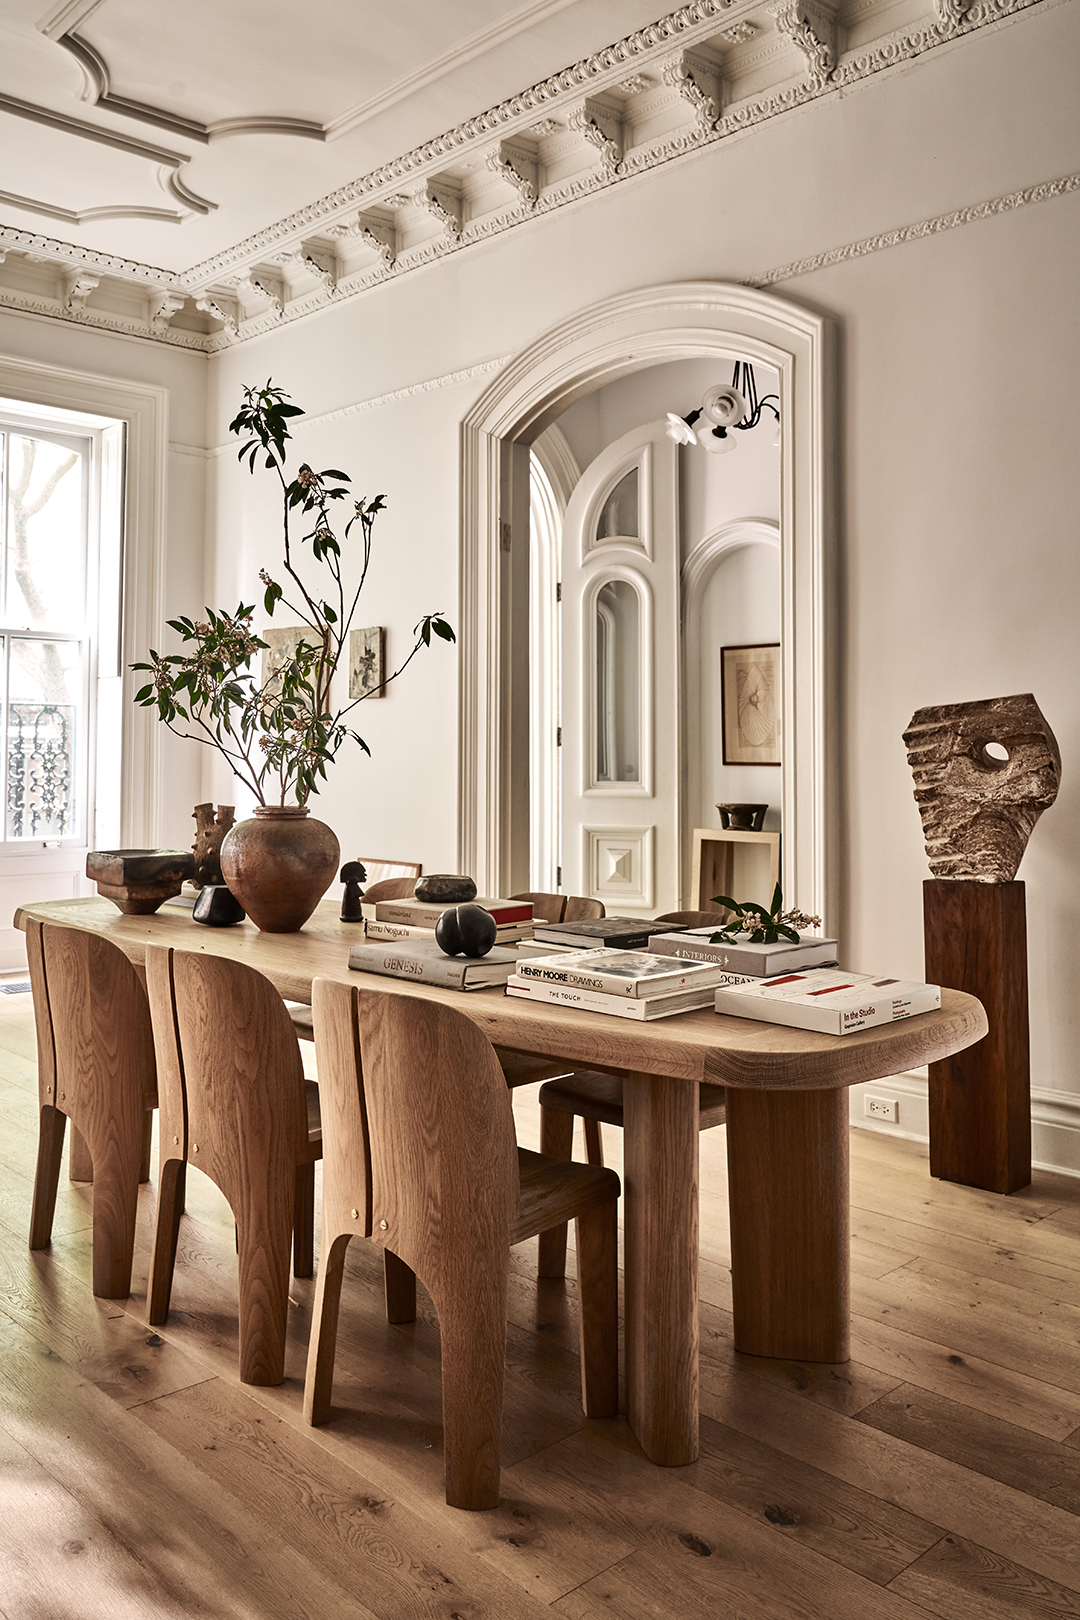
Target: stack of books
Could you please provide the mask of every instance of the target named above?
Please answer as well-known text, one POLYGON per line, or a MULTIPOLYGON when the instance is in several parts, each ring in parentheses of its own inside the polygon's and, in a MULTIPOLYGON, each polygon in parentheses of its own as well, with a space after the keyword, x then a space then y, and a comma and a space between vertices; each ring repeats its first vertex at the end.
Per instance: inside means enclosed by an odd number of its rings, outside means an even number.
POLYGON ((716 1012, 841 1036, 862 1029, 887 1024, 939 1008, 941 999, 939 986, 856 973, 833 968, 775 975, 771 978, 717 987, 714 993, 716 1012))
MULTIPOLYGON (((445 903, 419 901, 411 898, 375 902, 374 918, 367 921, 366 939, 384 941, 409 939, 434 940, 434 929, 440 915, 450 907, 445 903)), ((481 906, 492 914, 496 923, 496 945, 507 945, 533 938, 533 912, 531 902, 498 899, 479 898, 470 903, 481 906)))
POLYGON ((506 985, 507 995, 645 1021, 711 1005, 716 986, 737 977, 711 964, 678 963, 643 952, 607 948, 521 959, 506 985))
POLYGON ((432 939, 365 940, 350 947, 348 963, 351 970, 466 991, 505 984, 520 965, 520 958, 516 950, 496 947, 481 958, 445 955, 432 939))
POLYGON ((733 973, 759 978, 836 963, 838 940, 804 935, 796 945, 783 941, 774 944, 753 944, 747 941, 712 941, 716 928, 701 928, 657 934, 650 939, 648 949, 651 954, 712 963, 733 973))

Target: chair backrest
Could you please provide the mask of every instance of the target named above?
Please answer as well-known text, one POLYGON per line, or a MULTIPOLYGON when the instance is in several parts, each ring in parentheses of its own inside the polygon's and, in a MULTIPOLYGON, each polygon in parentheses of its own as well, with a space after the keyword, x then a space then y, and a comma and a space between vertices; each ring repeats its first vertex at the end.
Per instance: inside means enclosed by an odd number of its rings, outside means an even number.
POLYGON ((388 1248, 419 1275, 437 1302, 449 1290, 467 1288, 470 1269, 507 1260, 511 1222, 519 1204, 517 1155, 510 1095, 490 1042, 471 1020, 453 1008, 316 978, 312 993, 324 1136, 324 1216, 327 1230, 365 1229, 375 1242, 388 1248), (352 1208, 362 1213, 350 1222, 352 1208))
POLYGON ((373 883, 363 891, 361 897, 364 905, 384 900, 393 900, 413 897, 416 879, 410 877, 387 879, 373 883))
POLYGON ((223 958, 153 945, 147 947, 146 970, 159 1076, 162 1139, 165 1144, 178 1136, 180 1146, 169 1157, 185 1157, 210 1176, 225 1194, 238 1218, 247 1206, 250 1190, 273 1174, 284 1178, 290 1197, 296 1161, 309 1139, 303 1069, 297 1038, 283 1000, 268 979, 248 965, 223 958))
POLYGON ((679 910, 657 915, 656 921, 682 925, 689 928, 696 928, 714 925, 718 928, 725 924, 729 915, 726 910, 679 910))
POLYGON ((603 903, 595 899, 571 895, 566 898, 566 904, 562 920, 567 922, 602 919, 606 914, 603 903))
POLYGON ((27 944, 39 1055, 39 1099, 42 1106, 55 1106, 72 1121, 86 1141, 94 1160, 119 1138, 141 1142, 145 1112, 154 1106, 157 1091, 152 1031, 146 993, 137 972, 122 950, 104 936, 30 918, 27 925, 27 944))
POLYGON ((414 882, 422 875, 422 863, 409 862, 359 856, 355 858, 364 865, 367 874, 366 881, 371 884, 390 879, 409 878, 414 882))
POLYGON ((563 922, 567 897, 559 894, 532 892, 524 892, 509 896, 508 898, 531 902, 533 909, 534 919, 552 923, 563 922))

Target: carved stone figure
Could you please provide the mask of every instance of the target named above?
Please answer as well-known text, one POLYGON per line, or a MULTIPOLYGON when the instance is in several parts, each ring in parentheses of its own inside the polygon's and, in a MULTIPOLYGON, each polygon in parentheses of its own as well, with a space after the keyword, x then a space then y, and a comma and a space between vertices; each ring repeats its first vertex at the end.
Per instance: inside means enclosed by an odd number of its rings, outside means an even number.
POLYGON ((1062 765, 1056 740, 1031 693, 1000 698, 925 708, 916 712, 903 736, 913 774, 931 872, 938 878, 996 883, 1013 881, 1036 820, 1056 799, 1062 765))
POLYGON ((234 806, 218 805, 216 819, 212 802, 196 805, 193 814, 197 827, 196 839, 193 847, 194 861, 194 882, 202 886, 212 885, 219 886, 224 884, 220 861, 220 849, 225 836, 234 824, 234 806))

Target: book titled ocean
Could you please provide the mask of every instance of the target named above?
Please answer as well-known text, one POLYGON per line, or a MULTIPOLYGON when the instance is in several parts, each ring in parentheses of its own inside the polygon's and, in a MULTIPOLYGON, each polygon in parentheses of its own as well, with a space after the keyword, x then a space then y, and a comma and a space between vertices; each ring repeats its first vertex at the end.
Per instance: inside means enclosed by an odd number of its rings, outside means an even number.
POLYGON ((940 986, 849 972, 838 969, 817 969, 715 990, 715 1010, 719 1013, 837 1035, 894 1022, 940 1008, 940 986))

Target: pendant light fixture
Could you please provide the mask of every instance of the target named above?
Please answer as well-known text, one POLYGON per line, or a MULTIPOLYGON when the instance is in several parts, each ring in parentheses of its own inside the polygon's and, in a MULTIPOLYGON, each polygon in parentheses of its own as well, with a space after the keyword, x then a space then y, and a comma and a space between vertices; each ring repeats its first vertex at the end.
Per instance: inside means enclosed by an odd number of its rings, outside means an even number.
POLYGON ((769 394, 759 399, 752 365, 748 362, 735 362, 731 386, 715 386, 707 391, 700 407, 684 417, 668 412, 666 434, 677 443, 696 444, 715 454, 727 453, 735 448, 737 442, 732 435, 732 430, 747 431, 757 427, 764 410, 771 411, 775 420, 775 443, 779 443, 780 417, 777 394, 769 394))

